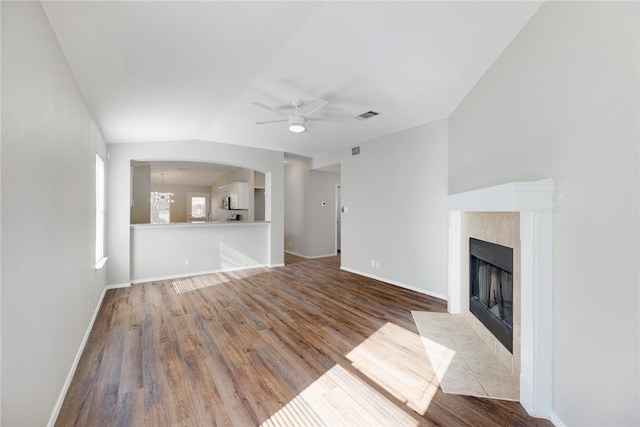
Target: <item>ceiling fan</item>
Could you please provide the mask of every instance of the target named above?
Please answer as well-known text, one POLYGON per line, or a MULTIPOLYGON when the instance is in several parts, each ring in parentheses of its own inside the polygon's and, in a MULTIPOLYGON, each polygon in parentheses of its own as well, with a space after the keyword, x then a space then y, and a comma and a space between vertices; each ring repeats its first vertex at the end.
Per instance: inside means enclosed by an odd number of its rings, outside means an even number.
POLYGON ((260 125, 265 124, 283 122, 289 122, 289 131, 296 133, 307 132, 307 120, 320 120, 308 117, 327 104, 327 101, 323 99, 317 99, 307 104, 301 100, 295 100, 291 101, 291 106, 287 106, 282 108, 278 108, 269 106, 260 102, 253 102, 253 105, 257 106, 287 117, 289 118, 285 119, 256 122, 255 123, 260 125))

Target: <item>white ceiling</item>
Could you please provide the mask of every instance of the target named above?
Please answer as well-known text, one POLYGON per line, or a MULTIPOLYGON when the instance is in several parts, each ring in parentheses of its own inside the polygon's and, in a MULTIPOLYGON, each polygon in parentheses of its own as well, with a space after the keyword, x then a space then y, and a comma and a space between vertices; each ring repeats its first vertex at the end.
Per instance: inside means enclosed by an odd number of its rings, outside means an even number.
POLYGON ((130 1, 116 2, 77 1, 43 2, 49 18, 93 113, 108 143, 200 139, 278 150, 313 157, 448 116, 537 10, 542 2, 452 2, 367 2, 179 2, 130 1), (253 122, 280 119, 279 115, 251 104, 255 101, 279 107, 294 99, 312 100, 318 98, 328 99, 328 104, 313 116, 325 120, 311 122, 309 132, 300 135, 289 132, 285 123, 257 125, 253 122), (354 116, 372 109, 381 115, 365 121, 354 120, 354 116))

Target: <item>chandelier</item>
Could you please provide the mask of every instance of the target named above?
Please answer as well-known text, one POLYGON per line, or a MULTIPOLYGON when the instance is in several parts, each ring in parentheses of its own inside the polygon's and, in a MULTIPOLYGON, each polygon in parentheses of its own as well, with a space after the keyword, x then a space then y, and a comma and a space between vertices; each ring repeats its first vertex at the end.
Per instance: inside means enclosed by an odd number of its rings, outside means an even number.
MULTIPOLYGON (((175 194, 172 192, 155 191, 151 193, 151 197, 150 201, 153 208, 159 208, 166 207, 166 205, 170 203, 174 203, 174 200, 172 198, 175 194)), ((161 189, 164 189, 164 173, 161 173, 161 178, 162 180, 161 185, 161 189)))

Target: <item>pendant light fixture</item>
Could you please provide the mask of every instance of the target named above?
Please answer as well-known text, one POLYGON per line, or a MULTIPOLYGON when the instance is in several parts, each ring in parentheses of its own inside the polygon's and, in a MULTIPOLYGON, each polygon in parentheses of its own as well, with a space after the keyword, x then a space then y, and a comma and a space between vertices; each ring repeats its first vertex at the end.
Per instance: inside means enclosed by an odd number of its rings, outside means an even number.
MULTIPOLYGON (((151 193, 151 198, 150 200, 154 208, 158 208, 165 204, 170 203, 174 203, 173 197, 174 193, 173 192, 155 191, 151 193)), ((161 190, 164 190, 164 173, 161 173, 161 190)))

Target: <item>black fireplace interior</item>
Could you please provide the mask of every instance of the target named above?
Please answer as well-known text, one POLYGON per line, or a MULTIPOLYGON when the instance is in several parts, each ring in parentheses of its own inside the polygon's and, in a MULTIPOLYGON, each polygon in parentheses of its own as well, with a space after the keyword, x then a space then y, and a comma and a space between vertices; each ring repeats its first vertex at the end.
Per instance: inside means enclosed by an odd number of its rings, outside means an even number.
POLYGON ((470 237, 470 310, 493 334, 509 351, 513 353, 513 249, 500 245, 476 239, 470 237))

